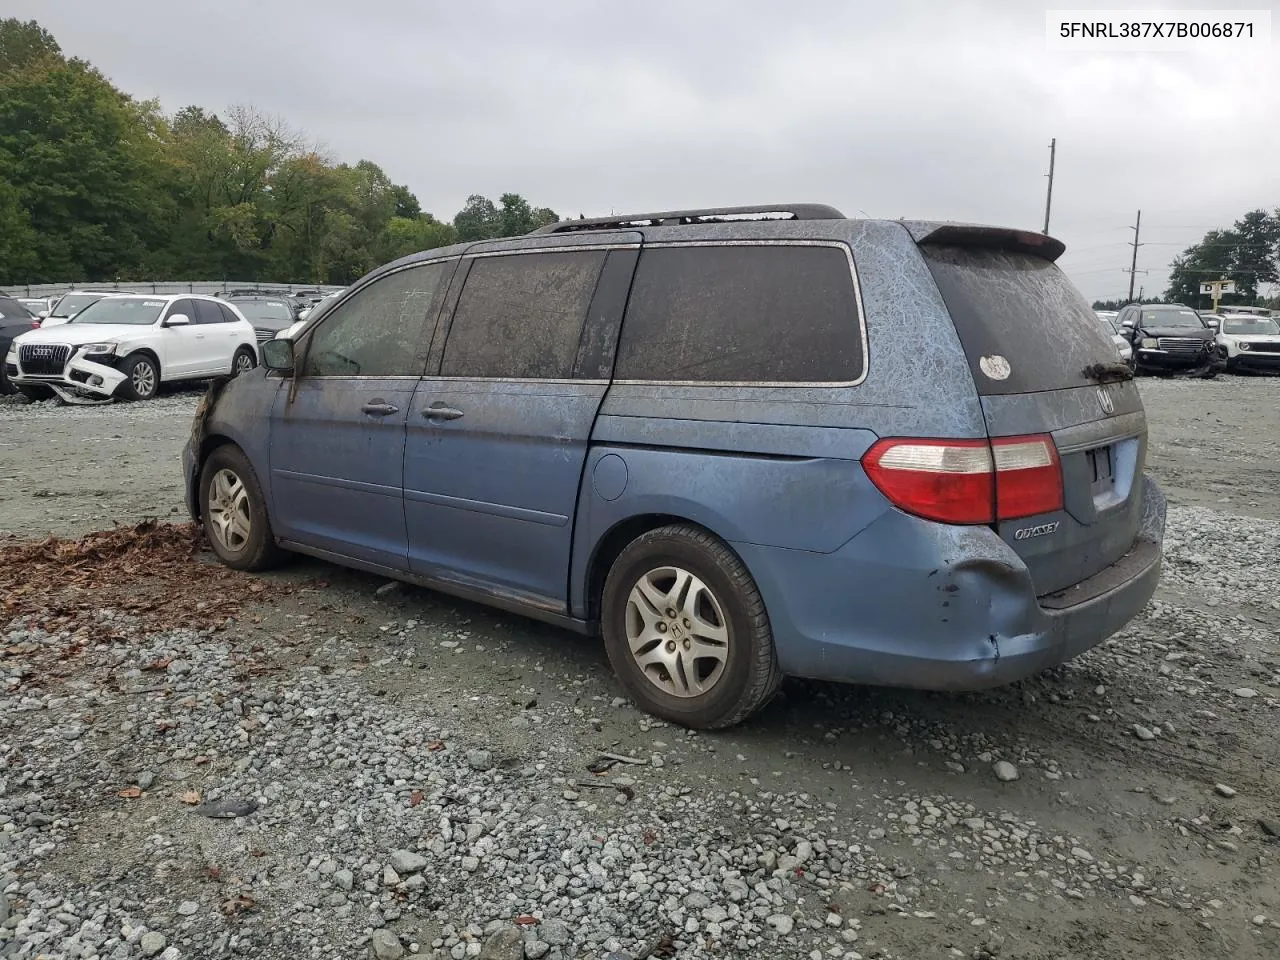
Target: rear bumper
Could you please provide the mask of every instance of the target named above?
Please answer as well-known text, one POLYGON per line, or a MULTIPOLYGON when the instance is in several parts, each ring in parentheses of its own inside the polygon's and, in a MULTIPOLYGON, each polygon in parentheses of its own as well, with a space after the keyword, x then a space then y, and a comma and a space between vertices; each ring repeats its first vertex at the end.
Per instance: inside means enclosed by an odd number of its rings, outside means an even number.
POLYGON ((1036 597, 1027 569, 1014 552, 987 527, 946 527, 890 511, 835 553, 823 555, 734 543, 758 581, 770 615, 781 668, 790 676, 931 690, 976 690, 1016 681, 1074 658, 1118 631, 1143 609, 1155 591, 1160 575, 1166 499, 1152 479, 1144 477, 1144 516, 1134 548, 1116 564, 1058 594, 1036 597))

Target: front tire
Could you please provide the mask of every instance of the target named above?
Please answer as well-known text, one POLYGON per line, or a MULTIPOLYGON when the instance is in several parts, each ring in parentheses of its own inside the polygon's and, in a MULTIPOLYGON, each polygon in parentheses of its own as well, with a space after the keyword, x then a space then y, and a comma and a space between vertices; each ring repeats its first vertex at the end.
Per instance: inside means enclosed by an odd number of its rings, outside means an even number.
POLYGON ((279 564, 285 554, 275 543, 263 493, 251 464, 239 448, 229 444, 214 449, 202 467, 199 489, 201 513, 207 540, 215 553, 224 564, 235 569, 249 571, 263 570, 279 564))
POLYGON ((602 625, 607 655, 622 685, 641 708, 664 719, 690 728, 713 729, 735 726, 771 699, 781 681, 768 615, 757 586, 742 561, 717 537, 698 527, 683 524, 664 527, 642 535, 625 548, 611 567, 602 594, 602 625))
POLYGON ((120 387, 120 395, 129 400, 136 401, 151 400, 158 393, 160 382, 160 373, 159 366, 153 358, 144 353, 136 353, 127 357, 119 369, 127 377, 120 387))

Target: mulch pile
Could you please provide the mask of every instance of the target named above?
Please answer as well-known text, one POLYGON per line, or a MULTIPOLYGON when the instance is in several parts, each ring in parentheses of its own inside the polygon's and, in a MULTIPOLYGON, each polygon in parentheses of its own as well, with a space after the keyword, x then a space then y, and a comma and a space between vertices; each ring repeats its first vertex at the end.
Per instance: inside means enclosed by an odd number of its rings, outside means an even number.
POLYGON ((49 538, 38 542, 11 541, 0 545, 0 623, 21 616, 31 617, 30 625, 54 634, 65 630, 83 634, 84 640, 120 639, 111 628, 104 631, 98 611, 108 609, 135 617, 146 630, 218 628, 240 613, 243 603, 282 589, 263 580, 222 566, 208 553, 198 527, 193 524, 171 524, 146 521, 131 527, 119 527, 75 539, 49 538))

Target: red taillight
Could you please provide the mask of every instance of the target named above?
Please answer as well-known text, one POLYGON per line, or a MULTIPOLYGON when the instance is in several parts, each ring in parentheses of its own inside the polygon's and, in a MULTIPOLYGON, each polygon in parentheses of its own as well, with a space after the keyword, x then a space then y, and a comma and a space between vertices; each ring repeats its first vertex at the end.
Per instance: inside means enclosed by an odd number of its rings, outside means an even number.
POLYGON ((864 454, 862 464, 873 484, 900 509, 929 519, 955 524, 983 524, 1061 510, 1063 503, 1061 468, 1054 442, 1047 434, 990 440, 881 439, 864 454))
POLYGON ((1054 441, 1048 434, 992 439, 992 446, 996 475, 996 514, 998 520, 1008 520, 1054 512, 1063 509, 1064 497, 1061 465, 1054 441))

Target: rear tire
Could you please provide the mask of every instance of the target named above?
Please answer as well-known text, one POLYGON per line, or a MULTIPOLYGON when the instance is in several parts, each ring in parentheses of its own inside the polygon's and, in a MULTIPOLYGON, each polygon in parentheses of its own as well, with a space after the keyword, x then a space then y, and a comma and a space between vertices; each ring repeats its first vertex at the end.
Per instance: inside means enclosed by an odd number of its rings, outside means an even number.
POLYGON ((127 357, 119 368, 126 378, 119 390, 121 396, 128 400, 137 401, 153 399, 158 392, 160 384, 160 369, 156 361, 146 354, 136 353, 127 357))
POLYGON ((255 353, 247 347, 241 347, 236 352, 232 361, 231 376, 235 377, 254 369, 257 365, 257 359, 255 353))
POLYGON ((199 502, 206 538, 214 552, 224 564, 237 570, 254 571, 267 569, 281 563, 287 553, 276 545, 267 512, 265 498, 253 468, 242 451, 231 443, 214 449, 202 467, 199 488, 199 502))
POLYGON ((52 398, 56 395, 50 388, 38 385, 22 384, 16 384, 17 391, 29 401, 34 402, 41 402, 52 398))
POLYGON ((699 527, 683 524, 664 527, 640 536, 624 549, 609 571, 602 594, 602 627, 609 660, 624 688, 642 709, 669 721, 691 728, 714 729, 734 726, 769 702, 782 680, 770 624, 761 595, 747 568, 723 541, 699 527))

